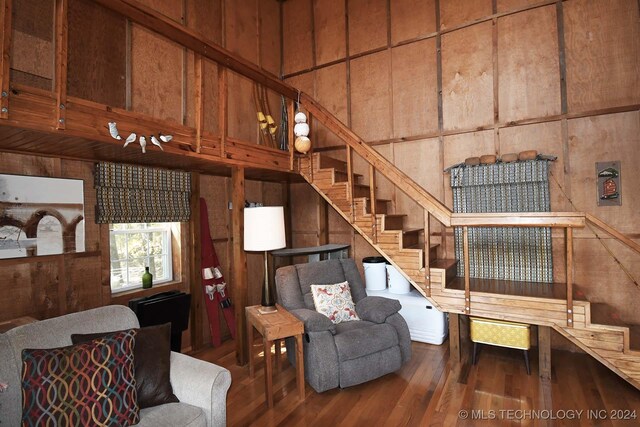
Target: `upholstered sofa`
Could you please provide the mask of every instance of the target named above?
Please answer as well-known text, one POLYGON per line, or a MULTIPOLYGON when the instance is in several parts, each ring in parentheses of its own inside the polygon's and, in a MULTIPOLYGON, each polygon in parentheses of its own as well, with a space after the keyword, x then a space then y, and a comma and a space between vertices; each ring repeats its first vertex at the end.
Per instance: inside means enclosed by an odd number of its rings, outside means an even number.
MULTIPOLYGON (((338 387, 344 388, 366 382, 398 370, 411 356, 411 343, 409 329, 403 317, 398 313, 401 308, 399 301, 367 295, 361 277, 353 259, 331 260, 282 267, 276 271, 276 283, 279 303, 297 317, 304 322, 305 334, 304 345, 305 379, 318 393, 338 387), (316 311, 310 285, 335 284, 348 281, 352 298, 355 303, 355 311, 360 319, 335 324, 326 316, 316 311)), ((292 340, 287 338, 286 343, 290 361, 294 364, 294 349, 292 340)))
MULTIPOLYGON (((8 388, 0 394, 0 425, 16 426, 21 424, 22 404, 21 388, 22 350, 26 348, 52 348, 72 345, 71 334, 86 334, 98 332, 115 331, 139 327, 138 319, 128 307, 113 305, 71 314, 18 327, 0 335, 0 382, 8 384, 8 388)), ((227 369, 179 353, 171 352, 170 359, 170 380, 173 392, 180 402, 167 404, 141 409, 139 426, 195 426, 224 426, 226 422, 226 395, 231 383, 230 373, 227 369)))

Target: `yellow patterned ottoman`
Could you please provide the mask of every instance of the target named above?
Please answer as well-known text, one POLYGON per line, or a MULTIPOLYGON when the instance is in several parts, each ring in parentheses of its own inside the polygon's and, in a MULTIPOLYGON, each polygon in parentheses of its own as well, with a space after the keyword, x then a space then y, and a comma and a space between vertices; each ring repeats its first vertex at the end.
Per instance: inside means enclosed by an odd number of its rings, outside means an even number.
POLYGON ((523 350, 524 354, 527 373, 530 374, 530 368, 528 354, 531 345, 530 334, 530 325, 526 324, 495 320, 470 317, 470 330, 471 340, 474 344, 472 363, 475 365, 477 361, 477 354, 478 344, 486 344, 523 350))

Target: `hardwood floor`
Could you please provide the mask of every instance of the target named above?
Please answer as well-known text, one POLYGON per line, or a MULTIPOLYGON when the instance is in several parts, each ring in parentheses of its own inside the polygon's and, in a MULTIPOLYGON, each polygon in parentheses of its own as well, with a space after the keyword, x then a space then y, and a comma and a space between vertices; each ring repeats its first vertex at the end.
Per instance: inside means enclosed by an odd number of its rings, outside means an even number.
POLYGON ((236 366, 233 341, 227 341, 220 348, 204 350, 193 356, 224 366, 231 371, 232 383, 227 399, 227 420, 229 426, 437 426, 499 426, 506 425, 545 426, 549 425, 586 426, 640 426, 640 392, 588 355, 557 351, 552 353, 552 380, 547 382, 539 380, 536 348, 531 353, 532 374, 527 376, 521 351, 483 346, 476 366, 466 365, 450 368, 448 343, 438 346, 413 342, 413 358, 399 371, 368 383, 341 390, 337 389, 318 394, 307 385, 305 402, 298 401, 295 372, 283 353, 279 371, 274 372, 274 408, 269 410, 265 404, 263 357, 256 358, 256 376, 253 380, 248 377, 248 367, 236 366))

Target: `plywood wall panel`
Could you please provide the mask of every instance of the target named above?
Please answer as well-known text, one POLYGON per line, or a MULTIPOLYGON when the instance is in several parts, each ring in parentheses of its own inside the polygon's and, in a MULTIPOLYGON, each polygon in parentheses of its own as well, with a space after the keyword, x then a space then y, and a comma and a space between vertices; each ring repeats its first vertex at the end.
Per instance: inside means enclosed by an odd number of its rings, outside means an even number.
POLYGON ((346 57, 346 29, 345 0, 313 0, 314 14, 314 25, 315 41, 316 63, 320 65, 346 57))
POLYGON ((457 26, 461 24, 467 23, 492 14, 492 0, 448 0, 440 2, 441 26, 441 30, 449 29, 457 26))
POLYGON ((366 141, 389 139, 392 132, 392 110, 390 88, 389 57, 389 51, 385 51, 357 58, 351 62, 350 72, 351 80, 351 117, 353 130, 366 141))
POLYGON ((393 129, 393 134, 396 138, 424 134, 438 130, 438 107, 436 49, 435 39, 432 38, 392 49, 393 129))
POLYGON ((184 0, 186 8, 186 22, 187 26, 203 34, 206 38, 221 45, 222 37, 222 0, 184 0))
POLYGON ((317 193, 306 183, 290 184, 290 203, 292 219, 292 232, 316 232, 317 228, 317 215, 316 211, 317 193))
POLYGON ((486 22, 442 35, 442 73, 443 123, 445 129, 467 129, 492 124, 494 119, 493 84, 492 22, 486 22))
POLYGON ((178 22, 181 22, 183 18, 183 0, 176 1, 174 0, 140 0, 140 4, 141 3, 170 18, 178 22))
POLYGON ((387 29, 388 27, 387 0, 348 0, 349 55, 352 55, 360 53, 387 45, 387 29))
MULTIPOLYGON (((427 139, 394 144, 394 158, 396 166, 422 187, 428 191, 439 200, 443 200, 443 183, 444 175, 440 166, 442 162, 438 138, 427 139)), ((405 228, 422 228, 424 224, 424 212, 422 208, 402 192, 402 188, 398 188, 396 194, 396 211, 409 215, 405 220, 405 228)))
POLYGON ((640 313, 637 306, 637 298, 638 288, 622 269, 608 251, 611 251, 636 281, 640 274, 640 263, 637 262, 638 254, 615 240, 607 239, 600 241, 594 238, 574 239, 574 264, 578 266, 575 272, 575 283, 581 287, 590 301, 595 302, 603 302, 612 307, 613 311, 619 314, 619 319, 625 323, 634 324, 640 323, 640 313))
MULTIPOLYGON (((376 188, 375 196, 382 199, 393 200, 396 188, 381 172, 377 171, 375 172, 376 188)), ((383 144, 374 146, 375 150, 391 163, 394 163, 393 144, 383 144)), ((367 163, 367 170, 362 181, 367 182, 369 174, 367 163)))
MULTIPOLYGON (((342 235, 346 234, 350 237, 353 229, 349 223, 333 208, 329 206, 328 213, 328 219, 329 233, 331 234, 342 235)), ((331 243, 335 243, 332 239, 331 243)))
POLYGON ((570 112, 586 111, 610 107, 640 103, 640 23, 638 2, 634 0, 577 1, 564 2, 568 105, 570 112))
POLYGON ((256 4, 255 0, 237 0, 233 1, 225 1, 225 47, 231 51, 255 63, 258 63, 258 43, 256 39, 258 38, 257 13, 256 4))
POLYGON ((559 114, 561 110, 560 105, 560 79, 556 13, 555 5, 552 5, 498 18, 498 52, 499 84, 499 113, 500 121, 510 121, 534 117, 541 117, 559 114))
POLYGON ((229 185, 229 178, 223 177, 204 175, 200 175, 200 195, 207 202, 209 224, 212 238, 217 239, 228 237, 230 232, 227 189, 229 185))
POLYGON ((126 55, 127 43, 126 28, 127 24, 125 19, 114 12, 88 0, 70 0, 68 6, 68 66, 67 79, 68 95, 74 96, 108 105, 112 107, 126 108, 126 80, 127 68, 126 55))
POLYGON ((258 15, 260 32, 259 37, 260 59, 259 66, 277 76, 280 76, 281 58, 280 29, 280 3, 275 0, 258 1, 258 15))
POLYGON ((640 159, 640 111, 570 120, 569 121, 569 154, 571 161, 571 169, 570 174, 572 199, 577 210, 591 213, 624 233, 640 233, 639 221, 640 199, 637 192, 640 187, 640 175, 636 172, 640 159), (597 207, 597 196, 595 162, 621 160, 621 184, 622 206, 597 207))
MULTIPOLYGON (((444 145, 443 164, 444 168, 463 162, 467 157, 478 157, 485 154, 495 154, 495 148, 493 131, 476 132, 449 136, 444 137, 444 145)), ((444 198, 443 202, 451 209, 453 205, 452 194, 450 184, 450 174, 445 174, 444 181, 444 198)))
POLYGON ((35 87, 52 90, 53 67, 54 61, 53 33, 54 17, 54 0, 22 0, 13 2, 12 15, 11 63, 12 75, 12 82, 20 83, 35 87))
POLYGON ((101 276, 101 269, 100 256, 86 257, 73 257, 65 256, 65 272, 66 276, 64 279, 67 284, 65 294, 58 297, 66 299, 66 308, 68 312, 75 312, 98 307, 103 305, 102 298, 102 290, 97 279, 101 276))
POLYGON ((395 0, 390 2, 391 30, 391 40, 392 44, 430 34, 436 32, 435 11, 435 0, 426 0, 418 2, 411 0, 395 0))
POLYGON ((252 142, 257 141, 258 135, 258 123, 256 119, 256 110, 253 98, 253 83, 249 80, 233 72, 227 72, 228 90, 228 136, 248 142, 252 142))
MULTIPOLYGON (((335 65, 321 68, 316 71, 316 99, 335 116, 344 123, 348 123, 347 110, 347 78, 346 63, 342 62, 335 65)), ((319 147, 335 145, 345 145, 338 137, 317 121, 313 122, 314 127, 313 142, 315 147, 319 147)))
POLYGON ((510 11, 514 10, 528 6, 541 3, 541 0, 497 0, 497 11, 498 13, 510 11))
POLYGON ((0 270, 4 279, 0 285, 0 304, 3 308, 0 314, 0 319, 5 320, 23 316, 31 316, 38 319, 43 319, 59 315, 59 297, 58 293, 59 281, 59 265, 57 260, 44 262, 31 263, 27 262, 12 265, 4 264, 0 265, 0 270))
POLYGON ((499 139, 500 155, 508 153, 517 153, 527 150, 535 150, 540 153, 552 155, 559 157, 556 161, 550 163, 550 172, 553 177, 550 177, 551 207, 551 211, 571 211, 572 209, 564 193, 565 186, 564 179, 564 158, 562 146, 562 136, 561 123, 558 121, 554 122, 513 127, 501 129, 499 139), (562 186, 562 190, 558 187, 562 186))
POLYGON ((297 76, 286 79, 285 81, 297 89, 310 95, 315 97, 315 75, 317 71, 313 71, 297 75, 297 76))
POLYGON ((283 67, 284 74, 287 74, 306 69, 312 67, 314 62, 313 53, 313 43, 311 9, 311 0, 290 0, 282 3, 283 13, 283 24, 282 28, 283 34, 284 51, 288 53, 284 56, 283 67))
POLYGON ((153 117, 178 123, 183 122, 182 95, 183 67, 183 49, 178 45, 156 35, 150 31, 134 24, 132 29, 131 66, 132 110, 139 113, 147 114, 153 117), (162 51, 162 55, 157 54, 162 51))

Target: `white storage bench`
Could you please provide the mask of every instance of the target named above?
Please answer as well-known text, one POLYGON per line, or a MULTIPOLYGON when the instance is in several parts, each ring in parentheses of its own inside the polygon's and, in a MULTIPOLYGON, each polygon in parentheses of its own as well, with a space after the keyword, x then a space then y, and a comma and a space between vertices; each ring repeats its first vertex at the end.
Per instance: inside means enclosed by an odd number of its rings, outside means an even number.
POLYGON ((448 335, 448 322, 446 314, 439 311, 432 306, 427 299, 415 290, 405 294, 398 294, 390 293, 388 289, 377 291, 371 291, 367 289, 367 295, 374 296, 378 296, 398 300, 402 307, 399 313, 403 316, 408 325, 412 341, 416 341, 438 345, 442 344, 448 335))

